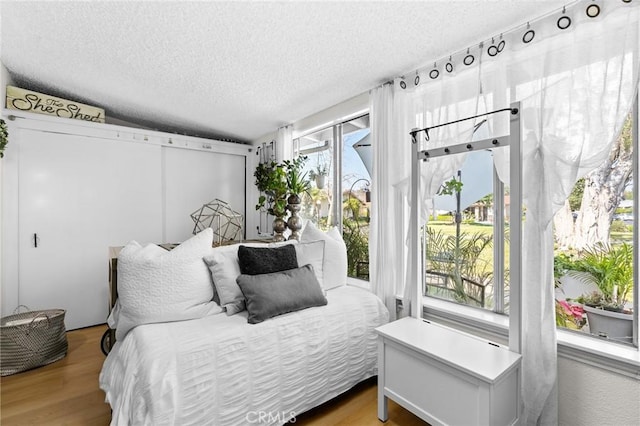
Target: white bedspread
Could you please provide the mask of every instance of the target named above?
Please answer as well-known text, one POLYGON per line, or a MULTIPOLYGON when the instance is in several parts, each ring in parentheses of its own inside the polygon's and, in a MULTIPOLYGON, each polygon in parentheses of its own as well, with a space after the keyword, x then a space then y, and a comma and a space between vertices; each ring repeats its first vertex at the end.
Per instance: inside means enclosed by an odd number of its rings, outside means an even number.
POLYGON ((267 425, 280 424, 342 393, 361 381, 377 373, 377 341, 374 329, 388 321, 388 311, 376 296, 356 287, 344 286, 327 291, 328 305, 282 315, 256 325, 248 324, 246 311, 232 316, 220 314, 195 320, 139 326, 131 331, 122 342, 117 342, 105 362, 100 377, 100 385, 113 409, 111 425, 241 425, 254 424, 267 425))

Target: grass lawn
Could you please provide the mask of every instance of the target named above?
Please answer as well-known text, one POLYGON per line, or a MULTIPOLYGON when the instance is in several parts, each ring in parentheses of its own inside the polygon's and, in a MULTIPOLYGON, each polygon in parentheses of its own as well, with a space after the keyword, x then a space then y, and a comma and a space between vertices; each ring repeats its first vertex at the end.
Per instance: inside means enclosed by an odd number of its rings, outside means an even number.
POLYGON ((631 232, 610 232, 610 238, 612 242, 628 242, 628 243, 632 242, 633 237, 633 233, 631 232))
MULTIPOLYGON (((461 223, 461 232, 472 233, 479 233, 491 235, 493 234, 493 225, 487 225, 474 223, 470 224, 466 223, 461 223)), ((435 221, 429 221, 428 226, 440 231, 448 235, 455 235, 456 229, 455 223, 451 222, 435 221)))

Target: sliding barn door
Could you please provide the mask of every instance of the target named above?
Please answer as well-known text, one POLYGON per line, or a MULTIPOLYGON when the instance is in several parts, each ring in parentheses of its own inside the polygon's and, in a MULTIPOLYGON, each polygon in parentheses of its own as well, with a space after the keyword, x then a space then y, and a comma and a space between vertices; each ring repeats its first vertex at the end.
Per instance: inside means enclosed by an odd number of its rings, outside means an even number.
POLYGON ((204 204, 217 198, 228 203, 232 209, 245 217, 245 156, 232 154, 210 152, 167 147, 163 147, 164 176, 165 198, 164 202, 165 212, 165 240, 170 243, 181 242, 193 235, 194 223, 190 215, 204 204))
POLYGON ((19 191, 19 278, 18 301, 32 309, 62 308, 67 310, 66 325, 69 329, 104 323, 108 313, 108 247, 124 245, 132 238, 141 242, 157 242, 162 237, 162 217, 161 150, 159 146, 82 136, 20 129, 19 191))

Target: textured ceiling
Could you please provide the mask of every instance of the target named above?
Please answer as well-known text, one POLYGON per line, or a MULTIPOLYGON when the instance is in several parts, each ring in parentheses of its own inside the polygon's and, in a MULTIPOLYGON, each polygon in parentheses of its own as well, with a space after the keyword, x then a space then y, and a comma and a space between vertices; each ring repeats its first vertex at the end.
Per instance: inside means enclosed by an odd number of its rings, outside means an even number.
POLYGON ((161 130, 250 142, 269 132, 362 93, 383 82, 561 7, 562 1, 487 1, 357 2, 252 2, 248 1, 204 2, 31 2, 3 0, 0 4, 1 28, 0 57, 16 85, 105 108, 107 116, 161 130))

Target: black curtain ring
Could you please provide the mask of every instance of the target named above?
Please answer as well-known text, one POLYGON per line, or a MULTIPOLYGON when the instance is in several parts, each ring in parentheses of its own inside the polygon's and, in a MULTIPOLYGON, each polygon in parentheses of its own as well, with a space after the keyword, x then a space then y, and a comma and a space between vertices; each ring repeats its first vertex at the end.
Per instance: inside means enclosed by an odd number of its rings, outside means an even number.
POLYGON ((631 3, 632 0, 621 0, 625 3, 631 3))
POLYGON ((474 64, 473 63, 475 59, 473 55, 469 54, 464 58, 463 63, 468 66, 472 64, 474 64))
POLYGON ((506 44, 504 40, 503 40, 499 42, 497 46, 497 50, 498 52, 502 52, 506 44))
POLYGON ((420 76, 418 75, 417 74, 414 80, 414 84, 415 86, 419 85, 420 80, 420 76))
POLYGON ((534 39, 535 35, 535 31, 531 29, 524 33, 522 40, 525 43, 529 43, 534 39))
POLYGON ((562 30, 564 30, 568 28, 571 24, 571 18, 567 16, 562 16, 558 19, 557 23, 557 27, 562 30))
POLYGON ((439 75, 439 71, 436 69, 432 69, 429 74, 429 75, 431 79, 436 79, 439 75))
POLYGON ((401 80, 399 84, 402 89, 406 89, 406 82, 403 80, 401 80))
POLYGON ((452 63, 450 62, 448 62, 445 66, 445 68, 448 73, 452 73, 454 68, 452 63))
POLYGON ((586 9, 586 15, 591 18, 593 18, 597 17, 600 13, 600 7, 596 4, 590 4, 586 9))
POLYGON ((493 56, 492 57, 496 56, 499 52, 498 48, 495 46, 493 45, 488 48, 488 52, 489 56, 493 56))

